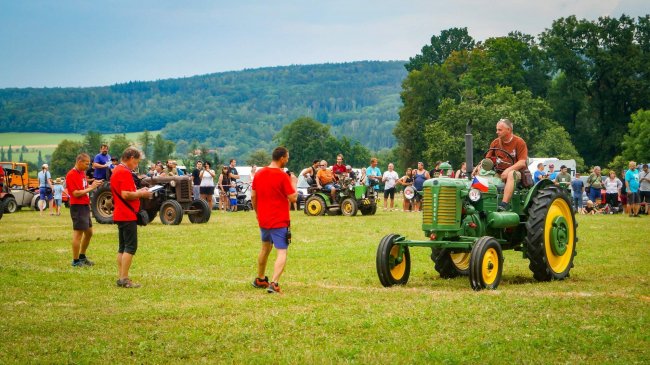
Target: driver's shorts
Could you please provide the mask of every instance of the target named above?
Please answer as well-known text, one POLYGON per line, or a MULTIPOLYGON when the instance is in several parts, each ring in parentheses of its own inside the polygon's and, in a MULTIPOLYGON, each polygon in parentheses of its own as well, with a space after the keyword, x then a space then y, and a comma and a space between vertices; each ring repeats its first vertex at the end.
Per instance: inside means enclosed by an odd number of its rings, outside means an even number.
MULTIPOLYGON (((514 180, 515 185, 521 181, 522 174, 521 173, 519 170, 515 170, 517 171, 514 171, 514 175, 515 181, 514 180)), ((497 175, 500 179, 500 174, 496 174, 496 177, 497 175)))

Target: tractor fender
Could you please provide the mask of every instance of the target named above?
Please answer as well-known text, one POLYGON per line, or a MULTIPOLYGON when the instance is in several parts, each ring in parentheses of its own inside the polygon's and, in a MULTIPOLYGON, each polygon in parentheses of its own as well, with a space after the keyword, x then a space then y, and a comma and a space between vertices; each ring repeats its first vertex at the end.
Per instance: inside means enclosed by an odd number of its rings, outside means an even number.
POLYGON ((545 179, 544 179, 536 183, 533 187, 528 193, 525 200, 524 205, 523 211, 526 211, 531 203, 534 197, 535 196, 536 196, 538 191, 547 187, 554 184, 551 180, 545 179))

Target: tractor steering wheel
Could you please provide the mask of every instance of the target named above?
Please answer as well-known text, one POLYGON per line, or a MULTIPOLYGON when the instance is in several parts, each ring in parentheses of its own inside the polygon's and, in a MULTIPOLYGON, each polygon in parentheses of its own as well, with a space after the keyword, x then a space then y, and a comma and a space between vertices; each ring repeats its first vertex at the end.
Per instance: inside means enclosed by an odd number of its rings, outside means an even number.
POLYGON ((515 162, 514 158, 506 150, 499 148, 490 148, 484 153, 484 158, 488 158, 492 160, 494 164, 493 169, 496 172, 500 174, 506 169, 498 167, 504 164, 508 166, 506 168, 513 166, 515 162), (487 157, 490 151, 501 152, 505 154, 509 158, 510 162, 502 160, 495 152, 495 156, 491 157, 487 157))

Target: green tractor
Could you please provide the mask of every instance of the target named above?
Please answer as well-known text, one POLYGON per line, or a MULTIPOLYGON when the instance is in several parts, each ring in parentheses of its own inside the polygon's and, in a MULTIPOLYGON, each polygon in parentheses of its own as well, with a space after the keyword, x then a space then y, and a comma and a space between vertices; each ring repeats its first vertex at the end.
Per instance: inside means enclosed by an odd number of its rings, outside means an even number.
POLYGON ((344 177, 339 180, 341 189, 337 189, 336 194, 337 202, 332 202, 330 193, 314 187, 309 188, 309 195, 305 200, 304 213, 310 216, 321 216, 326 213, 333 215, 355 216, 359 210, 364 215, 375 215, 377 208, 377 195, 373 187, 355 183, 354 179, 344 177))
MULTIPOLYGON (((409 247, 427 247, 431 249, 435 270, 444 278, 468 276, 473 290, 496 289, 501 279, 503 264, 503 250, 510 249, 521 252, 530 262, 529 267, 537 281, 561 280, 569 276, 576 250, 577 241, 575 213, 565 190, 558 187, 548 180, 542 180, 535 185, 517 183, 511 202, 511 209, 502 212, 497 209, 503 193, 503 183, 494 169, 497 165, 483 159, 479 181, 487 182, 487 189, 472 188, 473 181, 443 177, 430 179, 424 182, 422 208, 422 228, 426 240, 412 240, 398 234, 388 234, 380 240, 376 255, 376 269, 381 284, 386 287, 406 284, 409 278, 411 263, 409 247)), ((472 166, 470 123, 466 137, 466 156, 469 172, 472 166)))

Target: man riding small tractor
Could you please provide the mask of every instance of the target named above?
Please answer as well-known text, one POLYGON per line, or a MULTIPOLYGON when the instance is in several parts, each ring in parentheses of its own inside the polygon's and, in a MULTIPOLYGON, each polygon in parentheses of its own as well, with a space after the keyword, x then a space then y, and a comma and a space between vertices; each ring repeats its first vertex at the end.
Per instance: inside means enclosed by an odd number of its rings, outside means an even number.
MULTIPOLYGON (((473 180, 442 178, 435 178, 425 181, 423 190, 422 217, 422 229, 427 240, 412 240, 398 234, 388 234, 380 240, 376 255, 376 267, 379 280, 383 286, 406 284, 409 278, 411 262, 409 247, 429 247, 432 251, 431 258, 434 262, 436 271, 444 278, 451 278, 462 275, 468 276, 473 290, 496 289, 501 279, 503 264, 502 250, 509 249, 520 251, 530 262, 529 267, 535 279, 540 281, 561 280, 569 276, 576 250, 577 241, 575 213, 569 198, 564 190, 545 179, 534 185, 525 177, 514 186, 514 191, 506 209, 502 209, 505 185, 498 174, 504 171, 499 166, 514 166, 515 162, 506 150, 497 147, 488 149, 485 156, 506 156, 482 160, 478 174, 473 180)), ((472 165, 472 150, 471 123, 468 123, 466 138, 466 158, 469 172, 472 165)))
POLYGON ((339 184, 335 186, 334 199, 331 196, 331 191, 329 187, 325 189, 314 186, 307 189, 309 194, 305 200, 304 213, 310 216, 315 216, 324 215, 326 212, 331 215, 355 216, 359 210, 364 215, 375 215, 377 207, 376 194, 374 189, 365 185, 356 183, 354 178, 347 175, 342 175, 339 179, 339 184))

